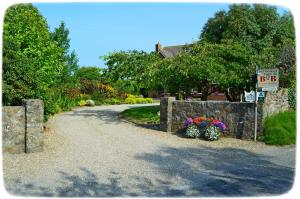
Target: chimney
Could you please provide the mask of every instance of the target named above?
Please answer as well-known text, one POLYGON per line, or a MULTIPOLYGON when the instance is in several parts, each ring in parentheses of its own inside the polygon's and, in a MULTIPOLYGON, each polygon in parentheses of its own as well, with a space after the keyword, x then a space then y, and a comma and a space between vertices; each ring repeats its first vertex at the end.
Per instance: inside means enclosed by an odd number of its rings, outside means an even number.
POLYGON ((155 50, 157 53, 160 49, 161 51, 161 44, 158 42, 159 43, 155 44, 155 50))

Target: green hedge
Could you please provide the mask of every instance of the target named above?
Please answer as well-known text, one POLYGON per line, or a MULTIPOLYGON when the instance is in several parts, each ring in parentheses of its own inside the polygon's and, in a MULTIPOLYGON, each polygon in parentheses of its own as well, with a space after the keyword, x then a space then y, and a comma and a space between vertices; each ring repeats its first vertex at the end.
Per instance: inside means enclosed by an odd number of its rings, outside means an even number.
POLYGON ((296 112, 294 111, 287 111, 285 112, 281 112, 277 114, 267 118, 266 119, 264 123, 264 135, 263 140, 266 144, 277 145, 284 145, 295 144, 296 138, 296 112))
POLYGON ((125 99, 125 103, 128 104, 142 104, 149 103, 153 103, 153 99, 151 98, 143 98, 132 95, 130 95, 125 99))

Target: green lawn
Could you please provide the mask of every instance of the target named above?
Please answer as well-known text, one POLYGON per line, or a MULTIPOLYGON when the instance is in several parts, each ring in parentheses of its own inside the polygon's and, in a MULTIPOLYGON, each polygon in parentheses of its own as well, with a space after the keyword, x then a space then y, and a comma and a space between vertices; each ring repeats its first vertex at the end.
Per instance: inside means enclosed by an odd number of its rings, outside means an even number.
POLYGON ((287 112, 282 112, 270 117, 265 120, 264 125, 264 135, 263 140, 266 144, 277 145, 284 145, 295 144, 296 138, 296 112, 294 111, 285 111, 287 112))
POLYGON ((160 120, 160 115, 159 117, 158 113, 160 109, 160 106, 148 106, 144 107, 140 107, 132 108, 126 110, 121 113, 121 117, 124 118, 129 121, 139 124, 159 124, 160 120))

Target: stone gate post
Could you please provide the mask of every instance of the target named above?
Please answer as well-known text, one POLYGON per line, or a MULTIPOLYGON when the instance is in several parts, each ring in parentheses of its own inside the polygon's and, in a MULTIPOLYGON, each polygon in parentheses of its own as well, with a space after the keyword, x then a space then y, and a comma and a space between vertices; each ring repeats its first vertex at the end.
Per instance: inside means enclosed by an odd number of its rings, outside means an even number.
POLYGON ((25 152, 28 153, 38 152, 43 151, 43 129, 44 111, 43 102, 42 100, 34 99, 30 99, 26 100, 23 100, 23 105, 25 108, 25 127, 26 131, 25 138, 25 152))
POLYGON ((160 129, 163 131, 167 132, 171 132, 172 120, 172 102, 176 100, 176 98, 174 97, 163 97, 161 98, 160 99, 160 129))

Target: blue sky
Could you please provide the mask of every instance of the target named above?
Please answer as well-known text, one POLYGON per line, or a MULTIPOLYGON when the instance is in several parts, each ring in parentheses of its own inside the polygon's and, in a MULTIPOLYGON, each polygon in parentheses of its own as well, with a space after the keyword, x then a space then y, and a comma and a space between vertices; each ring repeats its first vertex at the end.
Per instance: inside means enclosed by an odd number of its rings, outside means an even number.
MULTIPOLYGON (((196 40, 208 18, 212 17, 215 12, 222 10, 228 10, 230 4, 181 3, 35 3, 34 5, 39 9, 42 15, 46 18, 51 31, 56 27, 58 27, 61 21, 65 22, 67 27, 70 31, 71 46, 71 50, 75 50, 79 58, 79 62, 80 66, 94 66, 105 67, 104 62, 98 57, 113 51, 128 50, 136 49, 148 52, 153 51, 155 47, 155 43, 160 42, 162 46, 185 44, 196 40)), ((282 13, 283 9, 278 10, 282 13)))

